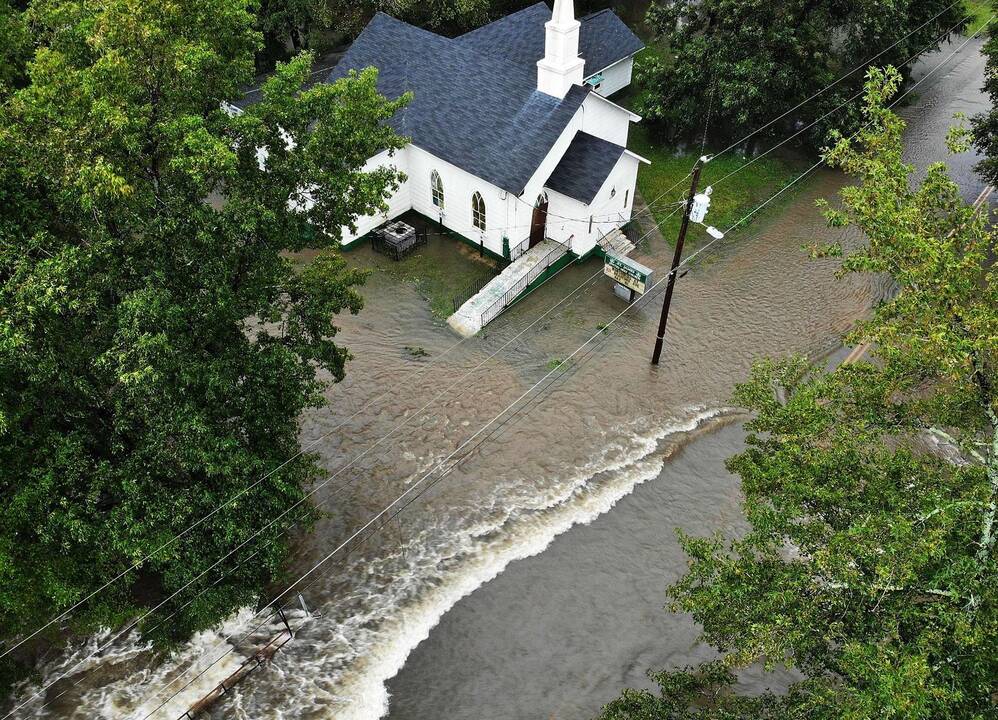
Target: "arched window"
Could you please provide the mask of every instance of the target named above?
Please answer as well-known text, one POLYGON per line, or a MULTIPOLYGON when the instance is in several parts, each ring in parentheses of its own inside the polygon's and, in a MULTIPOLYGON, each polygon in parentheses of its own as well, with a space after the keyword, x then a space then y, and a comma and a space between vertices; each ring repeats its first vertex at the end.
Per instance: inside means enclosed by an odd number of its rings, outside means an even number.
POLYGON ((433 204, 441 210, 444 210, 444 193, 442 181, 439 173, 434 169, 431 174, 431 191, 433 204))
POLYGON ((483 198, 480 193, 476 191, 472 197, 472 209, 473 223, 475 227, 482 231, 486 231, 486 212, 483 198))

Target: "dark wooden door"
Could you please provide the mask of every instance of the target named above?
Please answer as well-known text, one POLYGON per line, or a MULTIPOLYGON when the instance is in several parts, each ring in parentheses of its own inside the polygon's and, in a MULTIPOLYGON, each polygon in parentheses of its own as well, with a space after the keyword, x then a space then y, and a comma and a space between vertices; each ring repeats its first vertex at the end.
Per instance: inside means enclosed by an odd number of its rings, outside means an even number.
POLYGON ((540 243, 545 239, 546 222, 548 203, 547 198, 543 198, 535 206, 533 210, 531 226, 529 247, 531 248, 540 243))

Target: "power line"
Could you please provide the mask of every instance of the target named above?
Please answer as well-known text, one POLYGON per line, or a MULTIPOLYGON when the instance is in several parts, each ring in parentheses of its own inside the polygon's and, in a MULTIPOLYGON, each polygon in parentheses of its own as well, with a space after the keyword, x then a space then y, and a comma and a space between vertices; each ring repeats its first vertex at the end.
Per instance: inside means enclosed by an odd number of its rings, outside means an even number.
MULTIPOLYGON (((345 464, 339 467, 336 471, 281 513, 195 577, 134 620, 105 643, 60 676, 41 688, 23 702, 11 710, 5 718, 29 702, 53 684, 66 677, 88 658, 105 650, 139 624, 147 617, 199 580, 225 560, 237 552, 315 494, 343 472, 351 467, 399 430, 407 426, 433 404, 494 358, 507 347, 581 290, 591 281, 603 273, 601 269, 585 280, 570 293, 530 323, 491 354, 426 403, 419 409, 345 464)), ((319 506, 334 498, 349 483, 345 483, 336 489, 336 494, 319 502, 319 506)), ((555 276, 568 267, 567 265, 555 272, 555 276)), ((464 393, 457 395, 455 399, 461 397, 464 393)), ((199 595, 209 589, 205 588, 199 595)), ((232 502, 234 498, 226 502, 232 502)))
MULTIPOLYGON (((784 139, 764 152, 756 156, 718 180, 712 182, 711 185, 715 187, 771 153, 796 138, 822 121, 853 102, 864 94, 866 90, 862 89, 823 115, 784 139)), ((906 65, 919 57, 927 51, 929 47, 936 45, 953 32, 967 20, 963 18, 936 39, 908 58, 903 64, 906 65)))
MULTIPOLYGON (((429 477, 504 416, 508 411, 517 405, 542 383, 558 371, 560 366, 550 370, 537 382, 501 411, 426 473, 413 483, 399 496, 338 545, 308 570, 268 602, 252 617, 259 617, 263 611, 281 600, 298 584, 312 575, 315 571, 383 517, 423 484, 429 477)), ((563 364, 569 362, 580 352, 596 340, 608 334, 608 330, 632 307, 641 299, 632 302, 564 360, 563 364)), ((143 720, 150 717, 193 683, 212 667, 234 650, 230 647, 178 690, 171 695, 158 706, 144 716, 143 720)), ((650 293, 661 284, 672 273, 670 272, 649 289, 650 293)), ((250 633, 262 626, 261 622, 250 633)), ((222 641, 232 639, 230 635, 222 641)))
MULTIPOLYGON (((187 533, 215 514, 229 504, 243 495, 271 475, 284 467, 298 457, 300 457, 306 450, 303 448, 294 456, 285 461, 279 466, 257 481, 251 486, 241 491, 235 496, 227 501, 207 515, 199 520, 194 524, 186 529, 156 550, 151 553, 139 561, 129 569, 124 571, 103 586, 86 597, 67 610, 62 613, 51 620, 43 626, 29 635, 19 641, 14 645, 3 652, 0 657, 4 657, 25 642, 35 636, 40 632, 49 627, 54 623, 66 618, 83 604, 91 599, 97 594, 102 591, 128 573, 135 570, 143 563, 151 557, 172 544, 181 537, 183 537, 187 533)), ((915 30, 912 31, 889 47, 877 55, 872 58, 863 65, 859 66, 845 75, 844 75, 817 93, 816 93, 806 100, 780 116, 776 118, 760 128, 751 133, 722 151, 718 155, 724 154, 749 138, 770 126, 798 108, 802 106, 811 100, 817 97, 859 69, 882 55, 897 45, 905 39, 919 30, 933 20, 934 20, 958 3, 954 2, 948 7, 929 20, 924 23, 915 30)), ((742 222, 749 217, 750 217, 767 205, 773 200, 780 195, 790 187, 795 184, 801 179, 819 166, 822 162, 819 162, 807 171, 790 185, 786 186, 768 200, 747 216, 734 225, 733 228, 738 226, 742 222)), ((348 420, 341 423, 327 433, 313 441, 308 445, 310 447, 334 432, 355 417, 364 410, 379 399, 385 396, 388 391, 386 391, 373 400, 364 405, 363 407, 351 416, 348 420)), ((428 369, 431 366, 439 359, 464 342, 468 338, 466 338, 456 343, 445 351, 442 355, 435 358, 433 362, 420 369, 418 373, 416 373, 417 376, 428 369)), ((679 266, 681 267, 705 250, 718 241, 714 240, 709 243, 692 255, 679 266)), ((932 73, 929 73, 902 95, 898 100, 898 101, 909 93, 932 73)), ((986 25, 990 23, 990 18, 981 28, 958 49, 962 49, 970 39, 977 36, 986 25)), ((752 162, 750 162, 733 172, 723 178, 722 181, 727 178, 743 169, 752 162)), ((585 219, 575 219, 554 215, 554 217, 561 217, 561 219, 583 222, 588 221, 585 219)), ((680 184, 686 178, 683 178, 671 188, 658 197, 660 198, 680 184)), ((651 207, 659 200, 657 199, 648 204, 648 207, 641 211, 642 213, 646 210, 650 212, 651 207)), ((321 68, 311 72, 310 75, 325 70, 330 68, 321 68)), ((827 113, 823 117, 813 123, 812 126, 828 115, 832 113, 827 113)), ((297 506, 302 501, 300 501, 288 509, 290 510, 297 506)), ((482 362, 486 362, 496 354, 494 354, 482 362)), ((632 219, 641 213, 640 212, 632 215, 632 219)), ((783 141, 784 143, 796 136, 796 135, 783 141)), ((186 588, 186 585, 176 592, 179 592, 186 588)), ((471 372, 478 369, 482 364, 473 369, 471 372)), ((652 231, 650 231, 642 237, 646 237, 652 231)), ((775 147, 765 153, 771 152, 775 147)), ((350 466, 349 464, 340 470, 350 466)), ((524 202, 522 198, 517 198, 524 202)), ((229 557, 232 553, 231 553, 225 557, 229 557)), ((213 565, 209 570, 216 566, 213 565)), ((952 32, 952 29, 946 33, 952 32)), ((134 627, 134 624, 128 628, 134 627)), ((760 158, 756 158, 753 162, 760 158)), ((530 327, 529 325, 524 331, 530 327)), ((841 108, 842 104, 838 107, 841 108)), ((330 478, 331 480, 335 475, 330 478)), ((954 51, 954 54, 958 51, 954 51)), ((851 99, 855 99, 855 96, 851 99)), ((685 176, 689 178, 689 175, 685 176)), ((242 548, 242 545, 238 546, 242 548)), ((893 106, 893 102, 891 106, 893 106)))
MULTIPOLYGON (((339 423, 327 432, 303 445, 296 453, 246 487, 241 489, 235 494, 190 525, 135 562, 129 567, 28 635, 22 638, 5 650, 0 657, 4 657, 54 624, 68 618, 78 609, 126 575, 138 569, 147 561, 172 545, 228 506, 297 459, 301 457, 318 443, 346 425, 371 406, 391 392, 390 388, 367 402, 345 420, 339 423)), ((413 374, 411 381, 415 380, 441 359, 465 342, 469 338, 462 338, 413 374)))
MULTIPOLYGON (((349 417, 321 435, 305 444, 295 454, 225 501, 144 556, 65 610, 56 615, 40 627, 3 650, 0 654, 0 660, 48 628, 71 617, 74 612, 98 595, 130 573, 138 569, 149 560, 170 547, 195 529, 291 463, 302 456, 316 445, 346 425, 371 406, 391 393, 394 388, 390 387, 366 403, 349 417)), ((471 338, 462 338, 413 374, 413 382, 444 357, 471 338)), ((676 183, 667 193, 680 184, 676 183)), ((480 364, 470 372, 478 369, 480 364)))
MULTIPOLYGON (((640 302, 651 298, 657 288, 673 274, 706 252, 714 245, 804 179, 825 162, 821 159, 729 227, 721 238, 713 239, 681 262, 676 269, 671 271, 653 285, 646 294, 632 302, 594 335, 581 345, 557 367, 553 368, 544 376, 432 468, 388 505, 280 593, 275 596, 264 608, 272 606, 280 601, 303 580, 310 576, 322 565, 339 552, 409 495, 429 477, 512 409, 544 382, 595 340, 608 334, 608 330, 629 310, 640 302)), ((976 37, 994 19, 994 14, 977 31, 927 74, 886 107, 893 107, 925 80, 932 75, 976 37)), ((172 695, 151 713, 147 714, 147 718, 185 689, 217 662, 232 652, 231 648, 200 672, 183 687, 172 695)), ((388 520, 392 519, 427 490, 445 477, 456 464, 455 463, 425 489, 421 491, 388 520)), ((872 120, 855 132, 850 139, 870 125, 872 120)))
MULTIPOLYGON (((588 278, 581 284, 571 293, 564 299, 563 298, 562 302, 570 298, 581 289, 583 289, 584 286, 589 285, 589 287, 592 287, 591 281, 597 277, 598 276, 602 274, 602 270, 598 271, 588 278)), ((494 357, 499 352, 523 334, 527 330, 537 322, 541 320, 545 316, 540 316, 542 317, 538 318, 529 325, 522 331, 516 336, 512 338, 503 345, 499 350, 494 353, 492 357, 494 357)), ((258 624, 247 633, 247 636, 253 632, 261 627, 262 627, 262 625, 266 623, 266 620, 265 620, 258 624)), ((637 242, 639 242, 645 238, 643 237, 648 237, 646 236, 655 230, 650 230, 650 231, 637 240, 637 242)), ((198 597, 210 588, 210 585, 209 588, 205 588, 194 598, 195 600, 197 596, 198 597)), ((326 502, 332 498, 326 498, 320 502, 320 505, 325 503, 326 502)), ((223 573, 223 577, 233 570, 236 568, 232 568, 224 574, 223 573)), ((227 636, 223 641, 226 640, 231 639, 232 635, 227 636)), ((166 622, 166 620, 162 620, 157 626, 157 627, 165 622, 166 622)), ((271 603, 268 603, 268 605, 266 605, 262 608, 260 612, 268 606, 271 603)), ((416 412, 418 413, 415 413, 415 416, 419 416, 420 412, 416 412)), ((246 560, 239 562, 239 566, 240 565, 246 560)), ((286 532, 286 530, 291 528, 287 528, 281 532, 286 532)), ((189 601, 188 600, 188 604, 193 601, 193 599, 189 601)), ((69 674, 67 672, 63 677, 64 677, 69 674)), ((673 214, 677 211, 678 211, 678 207, 677 210, 673 212, 673 214)), ((219 580, 216 580, 215 583, 219 582, 219 580)), ((309 583, 309 587, 311 584, 313 583, 309 583)), ((259 614, 261 613, 257 613, 257 617, 259 614)), ((107 645, 103 646, 107 648, 107 645)), ((485 363, 483 362, 487 362, 487 360, 482 362, 485 363)), ((557 307, 557 306, 558 305, 554 306, 557 307)), ((342 488, 343 487, 339 488, 342 489, 342 488)), ((553 307, 552 310, 554 309, 553 307)), ((545 315, 547 314, 546 312, 545 315)), ((230 555, 232 554, 231 552, 230 555)), ((217 642, 216 645, 218 644, 217 642)), ((78 680, 77 683, 79 682, 78 680)))
POLYGON ((772 120, 731 144, 717 155, 723 155, 757 134, 765 130, 786 117, 804 105, 819 97, 830 89, 858 71, 867 67, 874 61, 898 45, 909 37, 940 17, 954 7, 962 2, 962 0, 956 0, 931 18, 876 55, 865 61, 820 90, 772 120))

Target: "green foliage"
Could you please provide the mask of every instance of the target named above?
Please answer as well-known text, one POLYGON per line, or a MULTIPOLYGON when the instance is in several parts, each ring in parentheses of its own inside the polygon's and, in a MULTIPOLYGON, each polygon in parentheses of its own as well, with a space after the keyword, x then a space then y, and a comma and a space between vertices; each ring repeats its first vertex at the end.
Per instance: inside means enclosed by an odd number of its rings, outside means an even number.
POLYGON ((968 25, 975 28, 979 27, 990 18, 994 12, 994 8, 991 0, 965 0, 965 12, 970 18, 968 25))
MULTIPOLYGON (((902 41, 904 37, 951 4, 948 0, 900 0, 896 2, 841 3, 835 0, 661 0, 650 7, 648 20, 672 55, 641 66, 637 81, 647 89, 638 111, 669 140, 690 139, 700 131, 709 105, 712 131, 730 139, 748 133, 801 102, 871 55, 898 42, 896 46, 877 60, 877 64, 904 67, 904 61, 960 20, 960 7, 952 8, 902 41)), ((862 86, 862 72, 857 72, 812 103, 773 126, 771 132, 783 134, 798 121, 811 122, 856 93, 862 86)), ((852 128, 858 119, 858 108, 845 108, 809 132, 810 145, 820 144, 831 127, 852 128)))
POLYGON ((504 8, 511 6, 518 10, 527 3, 520 2, 506 3, 496 0, 403 0, 387 3, 382 0, 262 0, 259 13, 260 28, 264 34, 268 57, 282 58, 289 47, 296 52, 310 47, 310 35, 315 31, 327 31, 344 39, 355 37, 376 12, 380 11, 428 30, 450 36, 466 32, 505 14, 504 8))
MULTIPOLYGON (((710 224, 723 229, 738 221, 747 213, 792 181, 811 164, 800 157, 772 154, 741 169, 750 160, 735 153, 728 153, 709 162, 702 172, 701 187, 711 185, 733 172, 739 171, 717 186, 718 192, 713 194, 709 218, 710 224)), ((689 189, 688 175, 700 154, 699 143, 692 152, 679 152, 654 140, 649 129, 640 124, 630 129, 629 146, 634 152, 652 161, 650 165, 641 165, 636 187, 643 199, 652 204, 651 213, 667 242, 674 243, 683 217, 676 207, 685 197, 689 189)), ((693 247, 710 239, 704 232, 691 231, 686 242, 693 247)), ((766 208, 770 211, 780 208, 779 200, 766 208)), ((789 190, 781 199, 793 197, 789 190)))
POLYGON ((30 49, 30 38, 25 20, 22 13, 8 0, 0 0, 0 99, 4 94, 5 90, 19 85, 23 82, 26 62, 30 49))
MULTIPOLYGON (((690 561, 689 573, 670 589, 674 609, 689 612, 703 627, 703 639, 723 653, 719 664, 655 675, 661 694, 628 692, 605 709, 603 720, 686 718, 982 718, 995 716, 994 680, 998 675, 998 562, 994 551, 998 479, 998 272, 989 261, 996 249, 996 234, 963 200, 941 164, 931 167, 923 183, 912 185, 913 168, 901 162, 903 122, 884 107, 901 82, 898 74, 870 71, 864 115, 869 122, 855 140, 839 139, 826 157, 860 182, 841 191, 842 208, 825 210, 832 226, 854 225, 869 238, 869 246, 843 258, 842 272, 886 273, 897 283, 897 293, 851 334, 850 343, 871 343, 875 359, 822 373, 800 358, 760 362, 736 394, 736 401, 753 412, 747 449, 728 463, 741 478, 750 530, 741 539, 681 536, 690 561), (724 671, 757 662, 791 664, 806 676, 781 696, 739 697, 724 671)), ((835 246, 819 252, 842 253, 835 246)))
POLYGON ((215 569, 213 564, 298 500, 317 470, 313 458, 299 455, 297 418, 303 409, 324 402, 316 369, 342 379, 349 353, 335 342, 334 314, 361 309, 356 287, 364 278, 332 250, 342 226, 379 208, 400 179, 394 171, 361 172, 368 156, 403 144, 382 122, 402 105, 377 95, 374 71, 302 91, 312 59, 306 54, 279 68, 254 106, 234 117, 219 108, 250 78, 259 41, 247 0, 108 0, 98 3, 38 0, 25 11, 37 49, 27 66, 29 83, 4 97, 0 109, 0 347, 0 496, 6 509, 0 521, 0 626, 8 639, 42 624, 280 465, 265 480, 103 592, 73 617, 75 629, 112 624, 191 583, 146 626, 178 611, 156 634, 180 637, 214 623, 255 596, 279 572, 288 540, 280 531, 311 514, 307 503, 215 569), (281 253, 307 245, 326 249, 299 273, 281 253), (264 170, 258 162, 257 147, 270 151, 264 170), (315 205, 298 212, 307 190, 315 205))
POLYGON ((977 165, 976 170, 991 184, 998 184, 998 34, 992 31, 984 49, 987 60, 985 75, 984 89, 988 94, 992 104, 991 110, 977 115, 972 119, 973 143, 979 153, 985 157, 977 165))
POLYGON ((604 707, 599 720, 786 720, 786 703, 769 692, 755 697, 740 697, 731 694, 736 678, 724 662, 714 661, 672 672, 650 673, 650 677, 660 687, 658 695, 647 691, 625 690, 620 697, 604 707))

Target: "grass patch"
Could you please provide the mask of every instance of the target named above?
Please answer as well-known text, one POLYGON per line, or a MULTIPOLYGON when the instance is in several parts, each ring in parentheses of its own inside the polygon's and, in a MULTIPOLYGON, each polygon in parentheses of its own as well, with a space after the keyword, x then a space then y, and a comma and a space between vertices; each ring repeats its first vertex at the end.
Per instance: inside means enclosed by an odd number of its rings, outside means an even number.
POLYGON ((990 17, 995 12, 991 0, 964 0, 965 14, 970 16, 967 29, 964 34, 970 35, 982 26, 990 17))
POLYGON ((385 260, 377 269, 385 273, 394 280, 413 284, 419 293, 428 303, 431 311, 436 317, 445 319, 454 313, 454 300, 463 296, 466 288, 494 277, 497 272, 491 262, 478 262, 464 257, 466 253, 461 243, 455 240, 446 240, 448 252, 465 262, 455 262, 454 258, 441 258, 439 254, 427 251, 417 252, 400 261, 385 260))
MULTIPOLYGON (((651 137, 648 128, 638 125, 631 128, 629 148, 651 161, 651 165, 641 165, 637 182, 638 190, 646 202, 652 204, 651 212, 668 244, 673 244, 678 234, 682 218, 676 204, 684 199, 689 189, 689 180, 682 180, 691 170, 700 154, 697 147, 694 152, 677 153, 674 148, 656 143, 651 137)), ((775 153, 755 162, 715 187, 706 223, 725 230, 798 176, 813 163, 805 158, 786 155, 778 158, 775 153)), ((732 151, 708 163, 702 174, 700 188, 705 188, 746 164, 749 160, 732 151)), ((692 226, 687 239, 689 246, 694 248, 710 240, 702 228, 692 226)), ((777 207, 792 193, 787 193, 767 208, 777 207)), ((650 236, 643 243, 650 243, 650 236)))
POLYGON ((426 226, 430 234, 427 245, 401 260, 396 261, 372 251, 366 241, 354 252, 345 256, 356 265, 385 275, 395 282, 413 284, 422 298, 426 300, 433 315, 444 320, 453 313, 455 301, 464 301, 479 287, 495 276, 499 270, 495 260, 488 256, 481 256, 478 251, 414 213, 405 213, 400 219, 418 227, 426 226))
MULTIPOLYGON (((652 206, 651 214, 670 247, 674 245, 681 223, 681 212, 676 211, 677 203, 684 199, 689 189, 689 180, 680 181, 691 171, 700 153, 700 142, 686 151, 679 152, 676 147, 658 141, 648 125, 640 123, 631 126, 628 148, 651 161, 651 165, 640 165, 636 187, 643 199, 652 206)), ((812 164, 813 160, 788 153, 781 155, 779 151, 757 161, 715 187, 707 223, 724 231, 798 176, 812 164)), ((674 61, 665 44, 653 40, 635 57, 635 82, 612 100, 639 113, 642 97, 647 91, 640 83, 642 67, 657 59, 667 65, 674 61)), ((702 173, 700 187, 705 188, 750 161, 733 150, 708 164, 702 173)), ((701 228, 693 226, 687 238, 687 246, 693 249, 711 240, 701 228)), ((650 236, 641 242, 647 250, 655 250, 650 236)), ((777 207, 793 193, 788 193, 766 209, 777 207)), ((762 142, 762 150, 768 149, 771 143, 762 142)), ((707 154, 713 149, 708 144, 707 154)))

